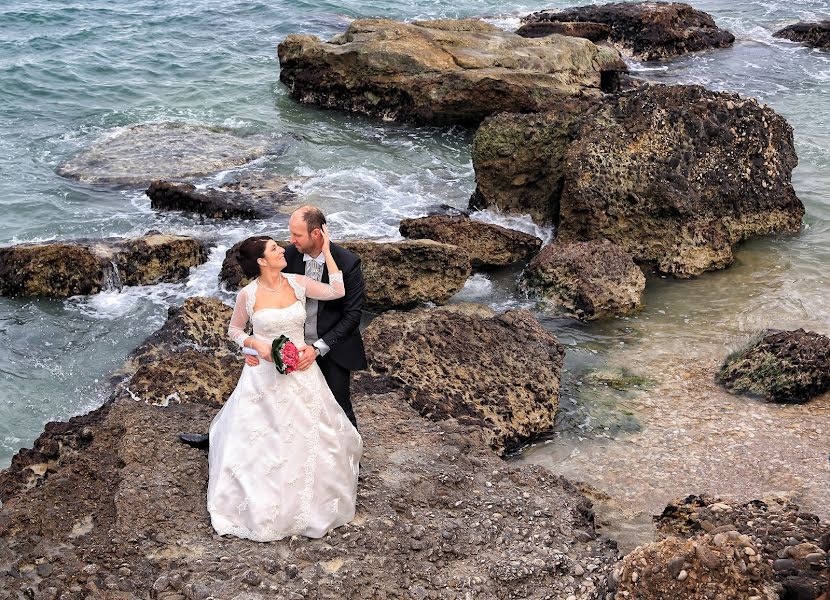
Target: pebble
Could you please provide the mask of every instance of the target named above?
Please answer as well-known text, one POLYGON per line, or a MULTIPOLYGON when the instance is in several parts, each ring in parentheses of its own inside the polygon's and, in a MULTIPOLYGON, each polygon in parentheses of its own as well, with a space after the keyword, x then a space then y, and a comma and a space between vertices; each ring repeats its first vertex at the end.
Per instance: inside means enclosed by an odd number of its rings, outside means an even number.
POLYGON ((242 580, 246 584, 253 587, 259 586, 261 582, 261 577, 256 571, 252 570, 248 570, 244 575, 242 580))
POLYGON ((678 581, 683 581, 687 578, 688 574, 686 570, 681 570, 678 575, 677 578, 678 581))

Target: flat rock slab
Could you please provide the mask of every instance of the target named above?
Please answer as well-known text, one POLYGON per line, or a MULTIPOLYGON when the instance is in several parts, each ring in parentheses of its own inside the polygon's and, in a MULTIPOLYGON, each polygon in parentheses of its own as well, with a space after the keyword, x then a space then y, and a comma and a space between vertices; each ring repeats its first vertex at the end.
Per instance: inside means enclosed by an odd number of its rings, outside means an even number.
POLYGON ((296 100, 325 107, 357 112, 389 120, 423 123, 476 125, 488 115, 504 111, 529 112, 550 109, 564 96, 597 95, 615 85, 615 74, 628 70, 616 49, 597 46, 583 38, 554 37, 527 39, 477 20, 442 20, 407 23, 378 19, 355 20, 345 32, 326 43, 311 35, 290 35, 279 45, 280 79, 296 100))
POLYGON ((776 402, 804 402, 830 390, 830 338, 820 334, 799 329, 794 331, 774 331, 766 333, 760 340, 748 347, 729 356, 717 374, 717 379, 732 392, 757 395, 776 402))
POLYGON ((49 296, 59 298, 97 293, 103 290, 135 285, 144 285, 181 280, 189 275, 190 269, 207 261, 207 247, 203 241, 183 236, 149 234, 141 238, 89 240, 35 244, 23 244, 0 249, 0 296, 49 296))
POLYGON ((172 123, 140 124, 118 129, 96 141, 88 148, 60 165, 57 172, 62 176, 88 183, 133 186, 146 186, 157 180, 178 180, 203 176, 223 170, 239 167, 265 155, 282 153, 291 139, 265 135, 240 136, 227 129, 172 123))
POLYGON ((536 254, 541 247, 541 240, 534 236, 497 225, 484 223, 471 219, 465 215, 434 215, 425 217, 402 220, 399 228, 402 236, 412 239, 428 239, 462 248, 469 255, 473 269, 500 267, 509 265, 521 260, 525 260, 536 254))
POLYGON ((641 306, 646 281, 642 272, 630 256, 619 247, 606 240, 597 240, 570 244, 550 243, 528 266, 523 275, 523 282, 530 289, 537 292, 558 310, 582 320, 594 320, 604 317, 628 314, 641 306))
POLYGON ((536 319, 528 311, 511 311, 498 315, 482 305, 456 304, 439 308, 387 313, 373 320, 364 332, 370 374, 382 385, 394 384, 402 388, 409 402, 421 414, 438 421, 450 418, 482 427, 491 446, 499 453, 514 449, 528 439, 552 428, 559 402, 559 388, 564 349, 554 336, 543 329, 536 319))
MULTIPOLYGON (((708 495, 692 495, 672 501, 660 515, 654 518, 660 534, 686 539, 695 539, 708 531, 716 547, 729 539, 748 537, 759 558, 759 561, 772 566, 771 579, 785 590, 781 597, 815 599, 827 588, 828 572, 826 557, 830 549, 830 524, 820 522, 818 517, 804 511, 788 497, 771 493, 763 498, 741 503, 708 495)), ((767 570, 765 583, 769 583, 770 574, 767 570)), ((751 559, 744 553, 746 562, 751 559)))
POLYGON ((774 37, 782 38, 802 43, 808 46, 816 48, 830 48, 830 19, 825 21, 808 23, 799 23, 788 26, 774 33, 774 37))
MULTIPOLYGON (((35 593, 112 598, 259 598, 275 590, 284 598, 397 598, 403 589, 416 598, 532 598, 605 597, 609 572, 618 555, 613 543, 597 536, 591 505, 570 483, 541 467, 506 463, 491 451, 483 428, 449 417, 437 422, 420 417, 392 382, 386 389, 374 376, 357 375, 352 395, 365 443, 354 521, 317 540, 298 537, 265 544, 213 534, 205 501, 209 473, 206 453, 177 442, 178 431, 206 431, 219 406, 208 403, 170 403, 165 407, 133 401, 125 389, 118 389, 107 405, 85 416, 49 425, 30 450, 16 454, 9 469, 0 472, 0 600, 10 600, 35 593)), ((156 356, 148 351, 182 348, 207 356, 225 356, 229 340, 219 340, 229 310, 211 299, 194 298, 149 340, 142 355, 151 365, 156 356)), ((525 329, 515 322, 497 326, 518 338, 525 329)), ((203 373, 193 369, 191 387, 196 387, 203 373)), ((134 359, 124 369, 133 371, 134 359)))
POLYGON ((646 61, 674 57, 690 52, 731 46, 736 38, 729 32, 718 28, 711 16, 684 3, 670 2, 626 2, 576 7, 559 10, 547 10, 531 14, 524 18, 525 24, 519 31, 523 35, 541 32, 535 23, 557 22, 578 24, 587 23, 599 23, 610 27, 609 40, 625 53, 637 59, 646 61))
MULTIPOLYGON (((363 274, 365 279, 367 308, 376 311, 410 307, 429 302, 443 304, 462 289, 471 273, 470 260, 466 253, 458 247, 426 240, 395 242, 358 241, 343 241, 341 245, 361 258, 363 274)), ((244 276, 238 261, 238 249, 245 239, 228 250, 219 275, 220 282, 230 289, 239 289, 252 280, 244 276)), ((285 248, 288 242, 277 242, 285 248)))
POLYGON ((272 217, 288 204, 297 203, 298 196, 289 188, 289 179, 276 177, 254 183, 243 181, 224 184, 217 188, 213 187, 199 188, 191 184, 166 181, 154 181, 145 192, 150 199, 152 209, 169 211, 173 210, 194 213, 217 219, 262 219, 272 217))
POLYGON ((710 91, 698 86, 644 85, 634 90, 601 100, 575 99, 562 103, 557 111, 529 115, 501 114, 487 120, 476 133, 472 149, 477 185, 471 207, 495 207, 506 212, 530 214, 536 221, 555 225, 559 242, 607 239, 620 246, 637 261, 653 265, 660 272, 685 278, 728 266, 734 261, 733 245, 754 235, 800 231, 804 208, 792 187, 791 176, 797 162, 791 126, 770 108, 732 93, 710 91))

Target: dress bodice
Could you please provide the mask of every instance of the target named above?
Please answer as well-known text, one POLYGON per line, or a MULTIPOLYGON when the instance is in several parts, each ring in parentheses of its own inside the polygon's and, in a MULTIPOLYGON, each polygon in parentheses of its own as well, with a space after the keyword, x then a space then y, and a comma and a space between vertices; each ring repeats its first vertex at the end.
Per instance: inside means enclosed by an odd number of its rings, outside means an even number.
POLYGON ((289 306, 282 308, 264 308, 254 311, 251 320, 253 327, 253 332, 256 337, 270 342, 281 335, 286 335, 298 347, 304 344, 304 325, 306 317, 305 307, 302 302, 299 300, 289 306))

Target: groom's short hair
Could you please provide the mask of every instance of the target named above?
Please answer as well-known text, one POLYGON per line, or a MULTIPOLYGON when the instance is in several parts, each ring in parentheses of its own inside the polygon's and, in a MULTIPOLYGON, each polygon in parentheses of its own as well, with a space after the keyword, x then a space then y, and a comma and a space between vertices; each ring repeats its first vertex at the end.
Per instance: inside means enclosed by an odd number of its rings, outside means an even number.
POLYGON ((319 208, 312 206, 303 207, 301 214, 303 221, 306 223, 309 233, 315 229, 321 229, 324 224, 326 224, 326 220, 323 213, 319 208))

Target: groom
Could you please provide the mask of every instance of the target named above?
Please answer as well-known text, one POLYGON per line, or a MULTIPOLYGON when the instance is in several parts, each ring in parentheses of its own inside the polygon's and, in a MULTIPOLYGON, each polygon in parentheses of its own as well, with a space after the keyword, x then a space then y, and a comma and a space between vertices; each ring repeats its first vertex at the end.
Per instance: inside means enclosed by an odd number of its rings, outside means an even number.
MULTIPOLYGON (((365 286, 359 257, 340 246, 331 242, 331 252, 344 277, 345 297, 331 301, 306 300, 305 347, 300 356, 299 370, 307 369, 316 360, 335 398, 353 425, 357 425, 350 398, 351 372, 367 368, 367 362, 359 327, 365 300, 365 286)), ((322 227, 326 221, 321 209, 307 205, 294 211, 289 220, 290 243, 285 252, 286 265, 284 272, 304 275, 328 284, 328 272, 322 252, 322 227)), ((207 447, 208 435, 184 433, 179 436, 183 442, 196 447, 207 447)), ((259 357, 246 355, 246 363, 251 366, 259 365, 259 357)))

